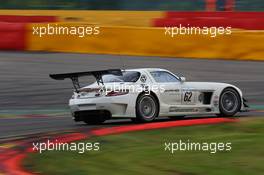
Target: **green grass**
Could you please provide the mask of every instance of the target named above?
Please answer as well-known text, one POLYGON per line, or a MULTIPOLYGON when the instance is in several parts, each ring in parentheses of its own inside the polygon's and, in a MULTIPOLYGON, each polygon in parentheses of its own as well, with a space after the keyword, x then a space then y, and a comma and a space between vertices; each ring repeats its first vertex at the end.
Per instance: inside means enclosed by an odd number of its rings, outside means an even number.
POLYGON ((78 154, 77 152, 47 151, 41 154, 31 154, 23 164, 32 171, 47 174, 73 174, 77 175, 98 174, 106 174, 110 175, 125 174, 150 174, 199 175, 250 175, 263 174, 264 170, 264 136, 264 118, 253 118, 251 119, 244 119, 240 122, 236 123, 196 126, 173 128, 158 130, 144 131, 100 137, 94 137, 85 141, 90 142, 100 142, 100 152, 87 152, 83 154, 78 154), (179 140, 187 141, 188 139, 192 142, 232 142, 232 151, 218 152, 214 154, 207 151, 176 151, 172 154, 165 150, 164 142, 179 142, 179 140))

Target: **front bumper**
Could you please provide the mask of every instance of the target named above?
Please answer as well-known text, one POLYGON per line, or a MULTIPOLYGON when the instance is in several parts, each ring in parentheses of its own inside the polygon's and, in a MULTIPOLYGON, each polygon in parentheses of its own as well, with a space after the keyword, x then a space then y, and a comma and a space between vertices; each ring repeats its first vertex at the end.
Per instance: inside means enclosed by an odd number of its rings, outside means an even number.
POLYGON ((246 112, 250 111, 250 107, 247 103, 248 101, 244 98, 242 98, 242 102, 243 100, 242 105, 240 112, 246 112))

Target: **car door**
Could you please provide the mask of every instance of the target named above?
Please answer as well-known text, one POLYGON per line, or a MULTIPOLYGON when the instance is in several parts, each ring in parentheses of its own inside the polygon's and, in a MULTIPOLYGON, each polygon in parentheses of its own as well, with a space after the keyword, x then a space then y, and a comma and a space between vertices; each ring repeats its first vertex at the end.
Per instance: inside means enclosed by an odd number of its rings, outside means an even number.
POLYGON ((189 86, 191 85, 187 85, 187 83, 182 83, 181 92, 181 104, 184 105, 195 105, 197 103, 198 97, 198 93, 197 89, 194 89, 196 88, 189 86))
POLYGON ((160 91, 160 100, 164 103, 171 106, 176 105, 181 105, 181 88, 182 84, 176 76, 169 72, 165 71, 152 71, 150 73, 154 79, 156 83, 159 87, 160 91))
POLYGON ((163 84, 164 88, 164 91, 165 92, 161 93, 161 98, 163 102, 169 105, 180 105, 181 103, 181 84, 179 83, 165 83, 163 84))

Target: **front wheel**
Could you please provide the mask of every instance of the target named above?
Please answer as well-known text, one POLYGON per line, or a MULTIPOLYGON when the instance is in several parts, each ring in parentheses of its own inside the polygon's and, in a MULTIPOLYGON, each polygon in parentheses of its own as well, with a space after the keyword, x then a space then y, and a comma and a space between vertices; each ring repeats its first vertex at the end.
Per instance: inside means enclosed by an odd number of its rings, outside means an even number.
POLYGON ((227 117, 231 117, 236 114, 240 110, 241 106, 241 100, 240 96, 236 90, 232 88, 225 88, 221 94, 219 102, 219 106, 220 114, 219 116, 227 117))
POLYGON ((143 95, 140 95, 137 101, 136 108, 136 120, 140 122, 148 122, 152 121, 158 116, 159 112, 159 106, 157 101, 154 96, 146 94, 141 94, 143 95))

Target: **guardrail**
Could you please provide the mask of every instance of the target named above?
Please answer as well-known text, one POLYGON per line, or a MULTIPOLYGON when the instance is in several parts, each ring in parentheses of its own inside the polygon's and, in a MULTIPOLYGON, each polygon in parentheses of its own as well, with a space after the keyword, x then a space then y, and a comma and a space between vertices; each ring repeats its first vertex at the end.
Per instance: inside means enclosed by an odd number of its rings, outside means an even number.
POLYGON ((77 15, 77 11, 71 12, 67 12, 58 11, 57 14, 62 16, 54 17, 49 17, 47 11, 41 11, 39 17, 33 16, 37 11, 33 11, 27 16, 19 16, 15 18, 10 18, 10 16, 0 16, 1 20, 10 22, 0 22, 0 50, 18 50, 56 52, 96 53, 101 54, 143 55, 194 58, 225 59, 254 60, 264 60, 264 25, 263 21, 264 13, 248 12, 243 13, 227 12, 222 13, 216 12, 181 12, 170 12, 166 13, 160 12, 114 12, 108 13, 108 20, 103 21, 103 18, 107 16, 107 12, 83 12, 80 16, 89 14, 95 14, 98 19, 102 19, 101 23, 96 23, 84 21, 64 22, 58 22, 59 20, 64 19, 74 14, 77 15), (190 22, 190 26, 195 26, 195 24, 201 27, 207 26, 224 27, 228 26, 249 29, 255 30, 232 30, 232 35, 221 35, 213 38, 209 36, 193 34, 187 35, 176 35, 172 37, 165 35, 166 31, 163 27, 149 27, 153 18, 157 18, 164 19, 162 17, 180 21, 167 24, 157 25, 155 26, 174 26, 180 23, 184 26, 190 22), (41 36, 37 35, 33 29, 39 27, 49 25, 68 27, 93 26, 97 26, 98 31, 96 35, 83 36, 69 35, 65 34, 59 35, 50 34, 41 36), (112 24, 119 25, 121 20, 126 21, 122 24, 132 26, 109 26, 112 24), (112 23, 115 18, 120 16, 124 18, 112 23), (140 21, 142 18, 149 23, 140 21), (198 18, 198 20, 189 20, 193 18, 198 18), (250 18, 247 21, 244 17, 250 18), (191 23, 193 21, 197 23, 191 23))

